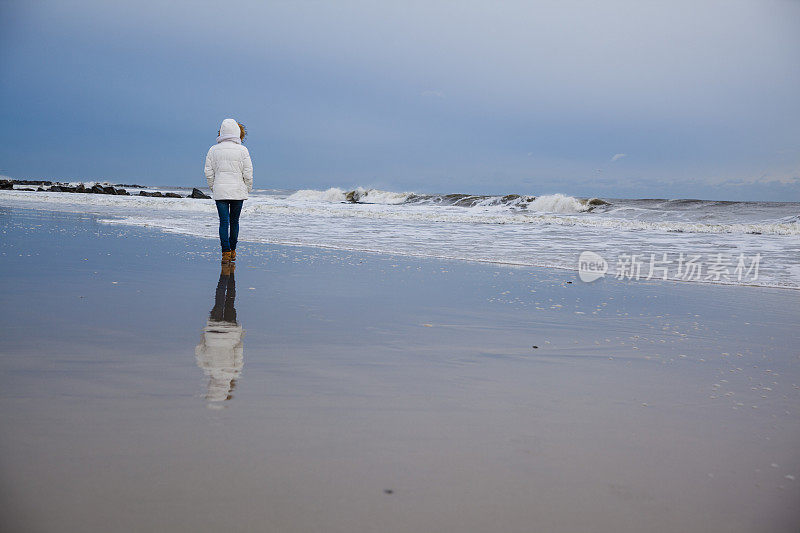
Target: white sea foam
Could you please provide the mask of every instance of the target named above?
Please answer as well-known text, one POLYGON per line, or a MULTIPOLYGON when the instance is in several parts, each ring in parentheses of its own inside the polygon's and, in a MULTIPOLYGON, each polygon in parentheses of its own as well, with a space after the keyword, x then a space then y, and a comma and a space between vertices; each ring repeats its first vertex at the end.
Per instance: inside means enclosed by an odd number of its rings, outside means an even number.
POLYGON ((403 203, 411 193, 400 193, 375 189, 366 189, 361 187, 348 191, 338 188, 333 187, 323 191, 319 190, 300 190, 290 195, 287 200, 295 202, 349 203, 361 203, 384 204, 390 205, 403 203))
POLYGON ((288 201, 303 202, 317 202, 340 203, 346 201, 345 192, 343 189, 333 187, 324 191, 304 189, 305 190, 299 190, 288 197, 288 201))
MULTIPOLYGON (((604 256, 612 269, 619 254, 638 254, 646 259, 652 254, 700 254, 708 258, 720 253, 730 256, 762 254, 760 278, 753 284, 800 288, 800 229, 798 204, 709 202, 689 200, 610 200, 610 206, 560 194, 541 196, 420 195, 363 188, 348 190, 332 188, 326 190, 256 191, 244 205, 241 241, 302 245, 515 264, 576 269, 578 254, 589 249, 604 256)), ((108 222, 155 227, 167 231, 216 239, 216 210, 212 200, 61 193, 0 191, 0 206, 96 213, 108 222)))
POLYGON ((585 203, 573 197, 560 194, 546 195, 536 197, 533 201, 528 204, 528 209, 539 212, 558 213, 578 213, 588 211, 590 207, 585 203))

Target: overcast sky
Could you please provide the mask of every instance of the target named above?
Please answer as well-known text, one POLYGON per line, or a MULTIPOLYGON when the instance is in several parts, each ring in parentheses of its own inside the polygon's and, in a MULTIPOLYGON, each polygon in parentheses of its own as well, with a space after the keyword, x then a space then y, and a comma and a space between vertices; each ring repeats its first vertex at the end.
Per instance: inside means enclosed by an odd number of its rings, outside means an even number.
POLYGON ((203 184, 202 164, 223 117, 233 117, 246 125, 259 188, 313 188, 366 186, 422 192, 551 193, 591 196, 800 200, 800 2, 787 0, 543 2, 191 2, 53 2, 0 0, 0 174, 21 178, 107 179, 114 182, 182 185, 203 184))

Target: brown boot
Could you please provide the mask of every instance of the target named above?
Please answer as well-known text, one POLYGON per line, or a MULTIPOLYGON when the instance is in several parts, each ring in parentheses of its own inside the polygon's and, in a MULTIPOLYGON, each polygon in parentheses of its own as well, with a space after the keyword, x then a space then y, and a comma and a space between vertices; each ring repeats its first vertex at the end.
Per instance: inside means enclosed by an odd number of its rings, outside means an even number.
POLYGON ((230 263, 231 259, 231 252, 229 251, 223 251, 222 254, 222 264, 226 264, 230 263))
POLYGON ((236 259, 236 252, 235 250, 231 250, 231 254, 230 259, 231 261, 235 261, 236 259))

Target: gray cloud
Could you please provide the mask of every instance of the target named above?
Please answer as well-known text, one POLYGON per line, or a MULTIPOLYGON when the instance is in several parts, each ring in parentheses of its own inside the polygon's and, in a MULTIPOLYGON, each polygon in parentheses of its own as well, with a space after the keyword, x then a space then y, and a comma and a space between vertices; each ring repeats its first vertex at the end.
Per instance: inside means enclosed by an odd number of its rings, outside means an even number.
POLYGON ((497 193, 559 184, 562 193, 584 188, 583 176, 596 176, 596 166, 622 147, 637 156, 604 172, 622 191, 627 180, 674 181, 675 195, 724 197, 731 186, 724 183, 765 175, 799 189, 791 180, 800 166, 800 152, 786 149, 800 137, 800 102, 794 93, 800 84, 800 3, 766 1, 582 2, 288 2, 221 4, 143 1, 135 3, 81 2, 19 2, 1 24, 0 93, 6 123, 26 122, 32 145, 9 130, 0 132, 0 158, 10 174, 79 175, 85 171, 86 146, 96 147, 91 172, 170 183, 193 183, 197 156, 222 117, 233 115, 249 125, 249 147, 266 178, 279 187, 359 184, 381 180, 403 189, 418 183, 430 190, 492 186, 497 193))

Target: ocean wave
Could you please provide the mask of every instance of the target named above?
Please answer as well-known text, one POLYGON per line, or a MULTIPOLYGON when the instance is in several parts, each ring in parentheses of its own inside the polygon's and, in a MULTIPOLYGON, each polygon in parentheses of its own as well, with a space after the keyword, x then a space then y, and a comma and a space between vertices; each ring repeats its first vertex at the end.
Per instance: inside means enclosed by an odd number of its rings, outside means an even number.
POLYGON ((555 213, 540 213, 522 212, 512 213, 493 211, 478 212, 445 210, 413 210, 343 209, 285 204, 270 204, 262 203, 245 206, 245 212, 256 213, 263 212, 292 214, 334 218, 355 218, 405 221, 503 225, 549 225, 600 228, 628 231, 648 231, 662 233, 737 234, 768 235, 800 235, 800 224, 795 223, 727 224, 712 224, 697 222, 663 221, 651 221, 595 216, 590 217, 572 216, 555 213))
MULTIPOLYGON (((301 190, 289 195, 254 195, 245 203, 244 212, 251 215, 313 216, 323 218, 351 218, 438 223, 456 223, 502 225, 536 225, 593 228, 624 231, 645 231, 659 233, 738 234, 792 236, 800 235, 800 222, 795 214, 775 219, 741 222, 713 222, 701 217, 691 220, 682 220, 676 217, 651 219, 626 216, 628 211, 642 212, 641 208, 619 206, 615 204, 593 205, 593 200, 581 199, 560 194, 525 197, 516 195, 483 197, 463 195, 460 199, 448 198, 449 204, 440 201, 442 197, 429 194, 424 202, 419 195, 369 189, 348 190, 332 188, 325 190, 301 190), (348 193, 359 192, 358 201, 348 200, 348 193), (527 206, 523 209, 519 206, 522 201, 527 206)), ((77 211, 114 209, 120 212, 162 211, 169 212, 215 212, 213 201, 184 198, 161 198, 65 193, 0 191, 13 197, 15 203, 29 203, 68 206, 77 211)), ((660 216, 667 216, 672 212, 659 212, 660 216)))
POLYGON ((300 190, 286 198, 291 202, 348 203, 394 205, 407 204, 416 205, 449 206, 469 208, 498 207, 516 208, 531 211, 557 213, 574 213, 587 212, 598 206, 610 204, 597 198, 583 199, 561 194, 535 196, 514 194, 503 195, 441 194, 419 194, 407 192, 396 192, 360 187, 350 190, 333 187, 325 190, 316 190, 310 189, 300 190))
MULTIPOLYGON (((761 254, 764 259, 758 285, 800 288, 800 269, 797 252, 800 247, 800 204, 771 204, 756 202, 726 203, 675 202, 668 200, 634 200, 614 199, 606 205, 561 194, 534 196, 421 195, 363 188, 350 190, 334 189, 323 190, 254 192, 244 206, 241 241, 261 242, 535 266, 554 266, 575 269, 577 255, 586 250, 594 251, 611 261, 620 254, 702 254, 706 257, 761 254)), ((217 213, 212 200, 0 190, 0 208, 25 208, 98 214, 104 222, 156 228, 169 232, 217 239, 217 213)))
POLYGON ((287 200, 294 202, 348 203, 365 203, 391 205, 403 204, 413 193, 402 193, 372 189, 359 188, 348 190, 333 187, 326 190, 315 190, 311 189, 299 190, 288 197, 287 200))

